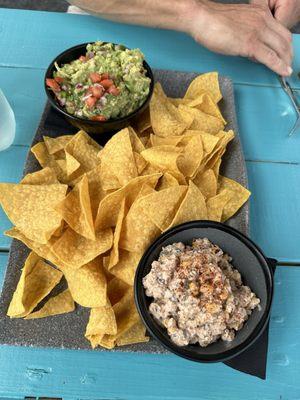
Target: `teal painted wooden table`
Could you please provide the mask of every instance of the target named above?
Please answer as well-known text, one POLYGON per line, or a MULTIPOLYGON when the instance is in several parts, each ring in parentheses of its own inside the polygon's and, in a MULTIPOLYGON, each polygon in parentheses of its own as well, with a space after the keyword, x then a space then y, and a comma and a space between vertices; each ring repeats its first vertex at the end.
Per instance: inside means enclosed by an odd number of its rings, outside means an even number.
MULTIPOLYGON (((201 72, 215 70, 232 78, 234 82, 240 133, 247 163, 251 193, 251 236, 263 249, 268 256, 277 258, 281 264, 276 274, 275 298, 271 321, 267 380, 263 381, 237 372, 223 365, 200 365, 169 355, 154 355, 9 347, 0 346, 0 398, 23 398, 27 396, 61 397, 65 399, 221 399, 296 399, 300 400, 300 299, 298 287, 300 280, 300 232, 299 228, 300 212, 300 133, 291 138, 287 138, 287 133, 295 118, 294 112, 285 95, 280 89, 275 75, 262 66, 243 59, 215 55, 197 45, 187 36, 173 32, 121 25, 85 16, 0 9, 0 86, 9 100, 15 112, 17 123, 16 139, 13 146, 7 151, 0 153, 0 181, 14 182, 20 179, 25 158, 45 102, 42 81, 44 70, 55 55, 66 48, 78 43, 97 40, 122 42, 130 47, 141 47, 152 67, 201 72)), ((10 241, 2 232, 9 227, 9 222, 0 210, 0 282, 2 282, 6 265, 10 241)), ((300 37, 294 36, 295 59, 294 70, 300 71, 300 37)), ((295 74, 290 81, 294 88, 300 88, 300 81, 295 74)))

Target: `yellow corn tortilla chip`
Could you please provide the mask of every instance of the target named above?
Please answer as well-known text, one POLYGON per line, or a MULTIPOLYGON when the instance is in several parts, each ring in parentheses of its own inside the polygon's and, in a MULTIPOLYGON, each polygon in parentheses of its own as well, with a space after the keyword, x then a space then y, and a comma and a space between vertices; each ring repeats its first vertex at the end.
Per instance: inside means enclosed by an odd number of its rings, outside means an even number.
POLYGON ((50 238, 56 229, 60 227, 62 218, 54 209, 54 206, 65 197, 67 186, 59 184, 44 185, 6 184, 0 184, 0 203, 11 222, 30 239, 42 243, 46 243, 50 238))
POLYGON ((101 146, 96 143, 90 136, 83 131, 79 131, 69 142, 65 147, 65 151, 75 158, 80 164, 80 169, 82 173, 87 172, 96 167, 99 163, 99 159, 97 156, 100 150, 101 150, 101 146))
POLYGON ((149 337, 145 336, 146 332, 146 328, 145 327, 141 321, 138 321, 138 322, 125 332, 117 338, 116 342, 117 346, 129 345, 132 344, 136 343, 147 342, 149 341, 149 337))
POLYGON ((135 253, 120 249, 119 252, 119 261, 115 266, 110 269, 110 273, 120 280, 124 282, 128 285, 133 286, 134 282, 135 272, 142 255, 142 253, 135 253))
POLYGON ((184 103, 190 107, 194 107, 199 109, 206 114, 212 115, 213 116, 219 119, 223 122, 224 126, 226 124, 226 120, 224 119, 218 106, 213 100, 211 96, 207 93, 204 93, 195 99, 187 101, 188 102, 184 103))
POLYGON ((158 82, 155 86, 152 98, 150 102, 150 118, 153 131, 156 135, 164 137, 172 135, 181 135, 184 130, 188 128, 188 124, 180 112, 168 99, 164 93, 160 84, 158 82))
POLYGON ((189 183, 189 187, 183 200, 172 222, 168 228, 181 224, 181 223, 193 220, 203 220, 207 219, 207 210, 204 197, 203 195, 194 183, 191 180, 189 183))
POLYGON ((179 144, 183 149, 182 156, 178 160, 178 165, 179 169, 183 174, 186 177, 192 178, 196 173, 202 161, 203 157, 203 146, 201 137, 197 135, 189 137, 185 136, 179 144))
POLYGON ((110 253, 110 258, 108 268, 109 270, 118 263, 119 259, 119 243, 121 232, 123 222, 125 215, 125 198, 123 198, 120 207, 119 213, 117 219, 116 226, 114 232, 113 242, 113 246, 110 253))
POLYGON ((110 249, 112 245, 113 236, 111 228, 97 232, 95 240, 90 240, 78 234, 70 228, 67 228, 59 239, 52 245, 51 249, 57 258, 66 264, 75 269, 79 268, 84 265, 87 264, 99 255, 104 253, 110 249))
POLYGON ((57 239, 52 237, 46 244, 42 244, 29 239, 20 231, 14 227, 9 230, 5 232, 5 235, 16 239, 24 243, 27 247, 35 252, 39 256, 49 261, 63 272, 70 269, 70 267, 57 258, 53 252, 52 253, 51 247, 57 239))
POLYGON ((93 218, 93 221, 95 221, 100 201, 104 198, 107 192, 104 190, 102 185, 103 181, 101 174, 101 164, 100 164, 94 168, 87 173, 86 174, 88 181, 90 199, 93 218))
POLYGON ((230 193, 230 191, 226 189, 214 196, 208 199, 206 204, 207 204, 208 219, 211 220, 220 222, 222 217, 222 215, 224 208, 228 202, 230 202, 232 197, 232 193, 230 193))
POLYGON ((112 306, 119 302, 128 291, 129 290, 133 290, 126 283, 119 279, 115 277, 113 277, 108 284, 107 292, 108 298, 112 306))
POLYGON ((20 181, 21 184, 36 185, 45 185, 59 183, 59 182, 55 173, 54 170, 48 167, 46 167, 36 172, 28 174, 20 181))
POLYGON ((178 148, 178 147, 166 145, 161 145, 163 146, 158 146, 154 147, 144 150, 141 154, 145 160, 151 164, 155 168, 164 173, 167 172, 174 176, 181 185, 186 183, 184 175, 181 172, 178 167, 178 161, 179 157, 182 157, 182 149, 178 148))
POLYGON ((91 308, 105 306, 107 302, 107 280, 104 271, 101 257, 97 257, 85 265, 75 270, 67 270, 63 273, 66 279, 73 298, 75 302, 82 306, 91 308))
POLYGON ((194 183, 198 188, 206 199, 207 199, 216 195, 217 191, 217 180, 214 171, 211 169, 209 169, 197 175, 196 176, 193 180, 194 183))
POLYGON ((143 197, 136 200, 131 207, 128 212, 124 220, 122 229, 122 233, 120 238, 119 245, 122 249, 133 252, 142 252, 148 247, 152 240, 158 236, 161 232, 154 223, 148 216, 145 212, 142 201, 143 201, 143 197))
POLYGON ((134 157, 137 170, 138 175, 141 175, 147 166, 148 164, 145 160, 139 153, 135 152, 134 153, 134 157))
POLYGON ((229 191, 232 195, 230 201, 224 206, 221 221, 223 222, 227 220, 233 216, 242 206, 249 198, 251 193, 244 187, 237 182, 223 176, 219 176, 218 185, 218 190, 221 194, 225 190, 229 191))
POLYGON ((186 136, 189 136, 200 135, 202 140, 203 149, 204 155, 206 154, 210 154, 214 149, 218 143, 219 142, 219 138, 214 135, 204 132, 200 130, 187 130, 185 133, 186 136))
POLYGON ((28 257, 23 268, 19 282, 15 291, 7 312, 7 315, 12 318, 19 318, 27 315, 38 305, 40 301, 48 295, 54 287, 58 284, 62 277, 62 273, 44 262, 38 255, 33 252, 31 252, 28 257))
POLYGON ((56 137, 54 138, 46 136, 43 136, 43 139, 49 154, 54 154, 60 151, 65 149, 66 146, 73 137, 73 135, 61 135, 63 136, 56 137))
POLYGON ((217 103, 221 100, 222 96, 219 85, 218 72, 211 72, 200 75, 193 80, 189 86, 185 94, 184 99, 195 99, 203 93, 205 92, 209 93, 215 103, 217 103))
POLYGON ((183 135, 179 136, 174 136, 162 137, 152 134, 150 136, 151 147, 167 145, 172 146, 177 146, 180 142, 182 139, 183 135))
POLYGON ((103 149, 100 153, 99 156, 101 160, 101 173, 103 180, 103 188, 106 190, 117 189, 125 185, 134 178, 138 176, 138 174, 130 138, 129 128, 125 128, 116 134, 108 141, 103 149))
POLYGON ((69 177, 74 173, 80 168, 80 164, 71 154, 66 151, 65 153, 66 157, 66 167, 65 165, 67 176, 69 177))
POLYGON ((41 167, 46 168, 44 167, 49 167, 54 171, 56 175, 58 180, 62 183, 66 183, 68 181, 66 171, 64 167, 62 166, 65 164, 65 160, 61 159, 62 160, 57 160, 53 154, 49 154, 46 146, 44 142, 40 142, 31 148, 31 151, 35 156, 41 167), (63 162, 61 163, 57 162, 59 161, 63 162))
POLYGON ((191 130, 201 130, 211 134, 215 134, 224 129, 224 123, 220 119, 213 116, 205 113, 198 109, 190 107, 183 105, 179 105, 178 110, 183 113, 189 114, 193 117, 193 121, 189 128, 191 130))
POLYGON ((145 147, 143 143, 138 135, 132 126, 128 126, 128 130, 131 143, 132 147, 132 150, 137 153, 139 153, 145 149, 145 147))
POLYGON ((169 226, 172 221, 187 190, 187 186, 178 185, 156 192, 150 194, 141 198, 139 205, 144 212, 157 227, 162 231, 163 231, 169 226))
POLYGON ((64 200, 55 206, 55 209, 67 223, 72 229, 80 235, 88 239, 95 240, 95 233, 92 212, 90 199, 89 192, 89 186, 88 179, 85 174, 82 179, 75 186, 71 192, 64 198, 64 200))
POLYGON ((105 334, 110 334, 115 335, 117 332, 117 327, 115 315, 112 307, 109 303, 106 306, 94 308, 91 309, 90 314, 89 321, 86 330, 85 337, 90 341, 93 348, 97 347, 101 343, 99 343, 105 334))
POLYGON ((175 177, 172 175, 166 172, 160 179, 156 187, 157 192, 158 191, 163 190, 169 188, 173 186, 178 186, 179 184, 175 177))
POLYGON ((119 211, 119 206, 123 198, 126 198, 126 203, 129 208, 132 204, 144 183, 147 183, 154 187, 156 186, 157 182, 161 175, 160 173, 150 175, 138 177, 134 179, 126 185, 118 190, 114 192, 109 194, 101 200, 98 210, 95 225, 96 231, 110 227, 112 227, 116 225, 118 215, 119 211))
POLYGON ((147 108, 139 117, 135 122, 134 124, 134 128, 137 129, 135 130, 141 134, 151 127, 150 115, 149 108, 147 108))
POLYGON ((73 299, 69 290, 68 289, 51 298, 46 302, 42 308, 37 311, 31 313, 24 318, 26 319, 35 319, 58 315, 68 313, 74 311, 75 305, 73 299))

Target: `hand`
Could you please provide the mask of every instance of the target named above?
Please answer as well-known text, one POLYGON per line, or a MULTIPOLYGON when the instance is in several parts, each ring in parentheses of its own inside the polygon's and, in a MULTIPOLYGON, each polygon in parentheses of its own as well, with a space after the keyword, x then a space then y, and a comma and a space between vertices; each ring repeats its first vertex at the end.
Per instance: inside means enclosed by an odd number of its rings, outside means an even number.
POLYGON ((292 72, 291 66, 293 54, 292 45, 292 36, 288 29, 274 19, 267 4, 225 4, 215 3, 203 0, 197 9, 193 11, 189 32, 197 41, 214 52, 230 55, 243 56, 253 59, 262 63, 277 73, 284 76, 289 76, 292 72))
POLYGON ((254 0, 251 4, 259 4, 268 5, 274 16, 276 20, 277 20, 281 23, 288 28, 292 28, 294 25, 300 21, 300 0, 254 0))

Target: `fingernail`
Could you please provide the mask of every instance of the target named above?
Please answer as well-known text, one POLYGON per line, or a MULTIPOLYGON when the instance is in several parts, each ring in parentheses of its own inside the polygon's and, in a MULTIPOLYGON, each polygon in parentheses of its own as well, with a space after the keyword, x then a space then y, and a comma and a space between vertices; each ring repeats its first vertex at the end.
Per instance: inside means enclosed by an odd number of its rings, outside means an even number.
POLYGON ((293 73, 293 69, 289 66, 288 65, 287 70, 288 75, 291 75, 293 73))

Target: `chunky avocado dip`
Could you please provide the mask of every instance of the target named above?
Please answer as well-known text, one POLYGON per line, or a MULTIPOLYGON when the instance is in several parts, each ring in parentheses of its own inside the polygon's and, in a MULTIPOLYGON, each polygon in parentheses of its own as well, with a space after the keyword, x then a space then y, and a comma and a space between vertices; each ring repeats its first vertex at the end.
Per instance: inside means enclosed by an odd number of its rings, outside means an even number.
POLYGON ((128 50, 123 46, 110 43, 97 42, 87 45, 86 54, 71 62, 62 66, 54 65, 58 71, 54 72, 53 79, 47 79, 46 83, 49 89, 53 90, 60 105, 64 107, 67 112, 77 117, 99 121, 103 121, 127 116, 141 106, 146 99, 149 93, 150 81, 143 66, 144 57, 139 49, 128 50))

